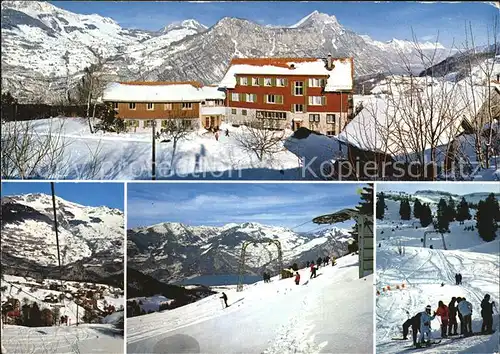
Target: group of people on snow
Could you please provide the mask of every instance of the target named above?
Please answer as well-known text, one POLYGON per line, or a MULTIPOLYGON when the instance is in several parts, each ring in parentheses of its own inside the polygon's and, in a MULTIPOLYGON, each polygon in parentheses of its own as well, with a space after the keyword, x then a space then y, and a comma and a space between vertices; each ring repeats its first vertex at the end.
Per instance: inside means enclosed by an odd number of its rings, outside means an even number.
MULTIPOLYGON (((472 304, 463 297, 453 297, 447 307, 442 301, 438 301, 438 307, 431 316, 431 305, 426 306, 425 311, 418 313, 406 321, 403 325, 403 339, 406 339, 411 326, 413 338, 413 344, 417 347, 421 347, 424 342, 429 344, 431 337, 431 321, 438 315, 441 319, 441 338, 445 338, 453 335, 458 335, 457 330, 458 325, 457 320, 457 314, 460 321, 460 334, 464 336, 469 336, 473 335, 471 318, 473 310, 472 304), (420 332, 419 342, 417 342, 417 332, 420 332)), ((489 334, 493 333, 492 327, 493 321, 493 308, 496 302, 490 302, 490 295, 487 293, 481 303, 481 314, 483 321, 481 331, 482 334, 489 334)))
POLYGON ((461 273, 456 273, 455 276, 456 285, 461 285, 462 283, 462 277, 461 273))

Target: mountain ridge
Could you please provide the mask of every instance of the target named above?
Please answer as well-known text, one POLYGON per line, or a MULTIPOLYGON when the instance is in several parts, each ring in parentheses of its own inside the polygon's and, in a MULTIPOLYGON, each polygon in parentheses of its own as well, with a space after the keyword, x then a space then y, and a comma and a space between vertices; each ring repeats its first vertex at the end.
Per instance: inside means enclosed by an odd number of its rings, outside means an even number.
MULTIPOLYGON (((383 72, 402 70, 398 50, 415 59, 415 51, 408 42, 401 48, 375 41, 371 42, 339 24, 335 16, 314 11, 302 19, 296 27, 270 27, 244 19, 224 17, 208 28, 194 20, 180 21, 181 29, 178 23, 165 26, 168 31, 153 32, 144 30, 123 28, 113 19, 97 15, 81 15, 57 8, 54 4, 40 3, 31 3, 25 6, 2 2, 2 86, 4 91, 9 90, 22 102, 35 101, 52 102, 68 96, 83 73, 84 68, 97 61, 95 54, 96 47, 107 63, 105 68, 110 80, 196 80, 208 84, 218 82, 224 74, 231 58, 267 56, 278 57, 323 57, 329 54, 336 56, 353 56, 355 60, 355 75, 359 76, 383 72)), ((446 50, 438 48, 439 55, 445 57, 446 50)), ((415 70, 423 69, 416 66, 415 70)))

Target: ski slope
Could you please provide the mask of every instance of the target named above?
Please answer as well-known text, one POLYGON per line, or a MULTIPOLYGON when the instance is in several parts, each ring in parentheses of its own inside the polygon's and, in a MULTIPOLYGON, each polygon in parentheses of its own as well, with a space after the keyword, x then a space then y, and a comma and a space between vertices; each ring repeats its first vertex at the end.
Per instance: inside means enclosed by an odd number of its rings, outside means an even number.
POLYGON ((124 338, 120 335, 118 330, 111 324, 80 324, 79 326, 35 327, 29 327, 9 325, 5 325, 2 329, 2 337, 1 341, 2 349, 2 354, 42 354, 65 353, 107 353, 111 354, 118 353, 122 354, 124 338))
MULTIPOLYGON (((464 297, 473 305, 472 328, 474 332, 480 331, 482 322, 480 304, 486 293, 491 294, 491 300, 496 302, 498 308, 500 297, 500 237, 490 243, 482 240, 476 230, 466 232, 465 228, 476 224, 475 220, 468 220, 462 225, 457 222, 450 222, 450 233, 441 234, 433 233, 424 236, 424 232, 433 230, 433 225, 423 228, 417 219, 400 220, 399 211, 400 203, 386 198, 387 209, 383 220, 377 220, 377 224, 376 285, 379 292, 376 301, 376 334, 377 352, 390 353, 406 352, 412 348, 412 336, 410 332, 408 341, 392 340, 392 338, 402 338, 402 325, 409 317, 423 311, 427 305, 431 305, 433 311, 437 309, 440 300, 448 305, 452 297, 464 297), (463 277, 462 285, 455 285, 455 273, 461 273, 463 277), (397 289, 396 285, 406 284, 404 289, 397 289), (421 242, 426 237, 426 248, 421 242), (387 286, 392 288, 388 291, 382 291, 387 286)), ((499 351, 499 339, 498 333, 499 315, 496 311, 493 320, 493 328, 498 331, 491 335, 444 339, 438 345, 419 350, 428 353, 493 353, 499 351)), ((423 202, 428 203, 435 214, 438 199, 443 196, 427 194, 421 195, 416 194, 410 197, 417 197, 423 202)), ((436 317, 431 324, 433 338, 441 338, 440 318, 436 317)), ((474 215, 474 209, 469 210, 474 215)))
MULTIPOLYGON (((426 305, 431 305, 433 310, 437 309, 439 299, 448 305, 452 297, 465 297, 473 305, 472 328, 474 332, 480 331, 482 322, 480 314, 480 303, 486 293, 491 294, 491 300, 499 303, 500 280, 498 276, 500 269, 498 254, 430 249, 419 247, 405 247, 405 255, 399 255, 396 246, 377 248, 377 290, 389 285, 393 290, 397 284, 405 283, 407 289, 382 292, 376 302, 376 320, 377 326, 376 335, 377 351, 385 353, 395 353, 404 352, 412 344, 411 333, 406 341, 395 341, 390 338, 402 338, 402 325, 408 319, 407 310, 411 317, 424 310, 426 305), (456 286, 454 276, 459 271, 463 276, 462 285, 456 286)), ((498 333, 499 314, 495 312, 492 327, 498 331, 492 335, 478 336, 456 339, 444 339, 440 344, 424 350, 428 353, 489 353, 498 352, 499 337, 498 333)), ((440 318, 436 317, 431 324, 433 338, 441 337, 440 330, 440 318)), ((492 248, 498 248, 499 243, 495 242, 492 248)))
POLYGON ((317 279, 310 279, 309 269, 300 269, 301 283, 298 287, 292 278, 280 280, 275 276, 270 283, 258 282, 244 287, 244 291, 236 292, 235 288, 228 287, 225 291, 230 307, 223 309, 219 294, 207 297, 197 302, 172 310, 127 319, 127 353, 169 353, 190 352, 215 353, 262 353, 271 354, 296 352, 301 353, 372 353, 373 313, 373 275, 358 280, 358 256, 345 256, 337 260, 337 265, 319 268, 317 279))

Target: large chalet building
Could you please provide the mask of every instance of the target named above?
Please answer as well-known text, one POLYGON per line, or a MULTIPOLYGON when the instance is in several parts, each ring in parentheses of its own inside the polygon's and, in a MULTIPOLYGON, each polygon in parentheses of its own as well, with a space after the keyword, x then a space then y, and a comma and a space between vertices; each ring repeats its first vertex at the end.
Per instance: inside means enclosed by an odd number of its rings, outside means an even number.
POLYGON ((333 58, 329 55, 326 59, 316 58, 235 58, 231 60, 230 65, 218 87, 226 92, 227 115, 226 120, 231 123, 245 123, 253 120, 280 121, 285 126, 295 130, 302 127, 327 135, 336 135, 341 131, 352 117, 353 109, 353 75, 354 71, 352 58, 333 58))
POLYGON ((102 101, 113 104, 117 118, 124 119, 129 130, 135 130, 139 128, 150 128, 154 121, 159 129, 172 119, 180 120, 184 125, 196 130, 201 125, 206 128, 218 127, 222 122, 225 111, 225 94, 215 86, 203 86, 200 82, 119 82, 108 85, 103 94, 102 101))

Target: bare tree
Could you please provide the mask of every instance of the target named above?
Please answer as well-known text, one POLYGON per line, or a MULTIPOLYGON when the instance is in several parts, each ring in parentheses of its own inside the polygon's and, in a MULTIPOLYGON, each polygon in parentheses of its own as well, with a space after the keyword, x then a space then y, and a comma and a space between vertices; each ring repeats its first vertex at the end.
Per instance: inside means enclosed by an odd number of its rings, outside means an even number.
POLYGON ((163 122, 160 131, 158 135, 164 138, 173 142, 172 154, 170 164, 170 168, 174 170, 174 164, 175 156, 178 144, 181 140, 186 139, 191 132, 196 128, 193 124, 197 120, 186 119, 182 119, 169 119, 163 122))
POLYGON ((472 98, 470 103, 471 119, 468 120, 474 137, 473 142, 477 162, 481 168, 489 168, 491 154, 498 154, 498 148, 495 142, 496 128, 494 123, 500 118, 500 102, 498 88, 494 87, 493 83, 500 72, 495 72, 495 64, 498 65, 498 59, 495 57, 500 54, 500 46, 498 42, 499 19, 498 15, 495 17, 491 26, 488 30, 486 51, 478 51, 471 23, 465 24, 465 42, 460 52, 465 65, 464 96, 472 98))
MULTIPOLYGON (((404 66, 404 75, 391 75, 379 84, 375 92, 378 96, 367 99, 363 104, 363 108, 343 134, 344 141, 367 150, 378 152, 407 163, 417 162, 422 168, 429 164, 435 166, 446 160, 449 155, 456 154, 455 140, 463 130, 463 120, 476 121, 480 110, 484 109, 483 102, 491 103, 491 99, 479 100, 477 86, 471 82, 468 89, 466 83, 472 79, 470 72, 465 80, 452 80, 445 78, 446 72, 438 74, 436 67, 438 63, 437 52, 437 41, 433 51, 423 50, 420 46, 414 33, 413 36, 414 50, 418 53, 419 63, 414 63, 404 52, 399 53, 404 66), (415 64, 425 69, 418 77, 414 75, 415 64)), ((482 127, 485 122, 478 121, 482 127)))
POLYGON ((65 151, 68 145, 61 133, 62 125, 53 130, 51 122, 46 133, 40 133, 35 129, 35 125, 33 121, 14 121, 2 123, 1 148, 2 178, 9 178, 17 177, 23 179, 40 177, 43 176, 48 178, 64 171, 67 167, 64 157, 65 151))
POLYGON ((104 67, 107 61, 100 52, 91 47, 87 47, 90 52, 91 50, 97 61, 84 69, 84 74, 77 88, 78 101, 83 104, 86 104, 86 117, 88 121, 90 132, 93 134, 94 130, 91 122, 95 117, 96 106, 98 102, 97 100, 101 97, 108 82, 104 69, 104 67), (91 120, 91 107, 93 103, 92 116, 91 120))
POLYGON ((259 119, 261 118, 247 122, 241 126, 241 132, 234 134, 236 142, 243 150, 255 155, 260 162, 266 157, 271 157, 275 154, 283 150, 283 143, 285 136, 284 125, 285 127, 285 121, 274 119, 259 119))

